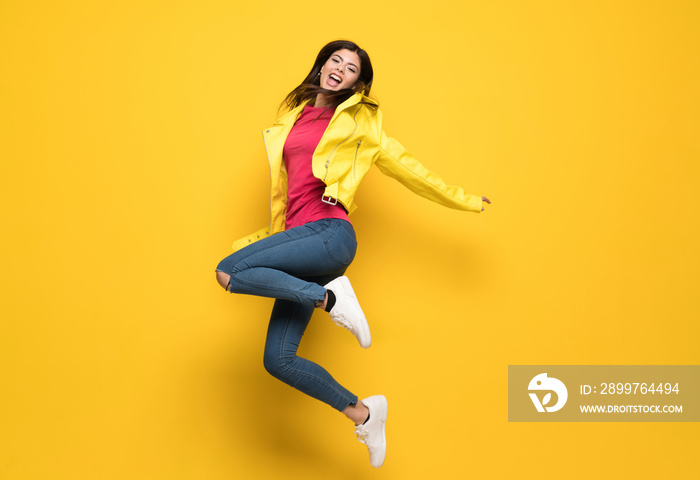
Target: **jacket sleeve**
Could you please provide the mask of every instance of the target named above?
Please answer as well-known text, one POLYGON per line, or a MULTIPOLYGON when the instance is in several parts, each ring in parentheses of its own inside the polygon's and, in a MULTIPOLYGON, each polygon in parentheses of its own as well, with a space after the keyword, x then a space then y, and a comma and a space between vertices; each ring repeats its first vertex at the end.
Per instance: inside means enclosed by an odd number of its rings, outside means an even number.
POLYGON ((396 140, 386 135, 383 130, 380 130, 380 143, 379 154, 376 164, 382 173, 395 179, 416 194, 445 206, 456 209, 477 212, 482 212, 482 200, 481 196, 466 194, 461 187, 446 184, 441 177, 427 169, 396 140))

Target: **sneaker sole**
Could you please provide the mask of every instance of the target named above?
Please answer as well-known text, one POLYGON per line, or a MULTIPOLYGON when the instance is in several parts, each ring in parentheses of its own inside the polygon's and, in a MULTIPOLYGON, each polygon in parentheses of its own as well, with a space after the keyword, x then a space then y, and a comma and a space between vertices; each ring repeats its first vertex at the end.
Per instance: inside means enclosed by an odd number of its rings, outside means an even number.
POLYGON ((371 466, 375 468, 380 468, 383 464, 385 460, 386 456, 387 445, 386 438, 386 425, 388 414, 388 403, 386 397, 382 395, 379 395, 379 406, 378 413, 375 409, 375 414, 379 414, 380 418, 382 418, 382 439, 384 446, 384 454, 377 466, 370 461, 371 466))

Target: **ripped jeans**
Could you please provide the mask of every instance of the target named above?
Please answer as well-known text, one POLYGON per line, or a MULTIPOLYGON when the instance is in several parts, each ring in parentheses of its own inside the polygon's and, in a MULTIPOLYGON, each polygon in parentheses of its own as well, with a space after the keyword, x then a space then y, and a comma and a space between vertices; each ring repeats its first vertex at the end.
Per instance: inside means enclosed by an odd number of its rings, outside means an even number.
POLYGON ((273 376, 306 394, 324 402, 339 411, 358 401, 358 397, 343 387, 322 367, 297 355, 298 346, 314 311, 316 302, 324 300, 326 292, 324 285, 343 274, 354 258, 357 246, 356 237, 352 226, 348 221, 337 219, 323 219, 281 232, 253 243, 227 257, 219 263, 216 270, 231 275, 227 290, 231 292, 275 298, 267 334, 263 362, 266 369, 273 376))

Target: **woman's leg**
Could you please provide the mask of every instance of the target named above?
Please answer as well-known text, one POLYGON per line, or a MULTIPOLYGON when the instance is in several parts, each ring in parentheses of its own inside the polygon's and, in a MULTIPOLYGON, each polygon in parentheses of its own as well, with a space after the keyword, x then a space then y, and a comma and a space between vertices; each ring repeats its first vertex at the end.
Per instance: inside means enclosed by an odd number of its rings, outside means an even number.
POLYGON ((254 243, 236 252, 220 262, 217 268, 217 279, 229 292, 247 294, 289 300, 306 305, 314 306, 325 299, 326 289, 315 283, 303 280, 299 277, 318 277, 326 275, 340 276, 354 258, 357 245, 354 233, 350 224, 341 220, 328 219, 314 222, 282 232, 254 243))
POLYGON ((296 355, 302 337, 310 321, 314 307, 286 300, 277 299, 274 305, 268 329, 263 362, 267 371, 276 378, 308 395, 321 401, 342 412, 347 409, 350 405, 358 403, 358 397, 339 384, 327 371, 317 364, 296 355))
POLYGON ((268 330, 264 356, 264 366, 269 373, 280 380, 308 395, 324 402, 345 415, 356 425, 355 433, 360 441, 366 445, 369 451, 371 465, 376 468, 382 466, 386 453, 386 441, 385 426, 387 418, 387 402, 385 396, 377 395, 358 401, 358 397, 339 384, 327 371, 317 364, 298 356, 297 352, 301 339, 313 313, 313 307, 286 300, 277 299, 274 306, 268 330))
MULTIPOLYGON (((217 280, 229 291, 278 298, 273 309, 265 345, 264 364, 267 371, 275 377, 314 398, 321 400, 341 412, 355 423, 357 438, 369 448, 371 465, 378 467, 382 465, 386 449, 384 427, 386 420, 386 399, 382 396, 369 397, 359 402, 357 397, 341 385, 322 367, 297 355, 299 344, 312 315, 314 307, 326 300, 326 289, 320 286, 332 280, 329 290, 333 291, 332 284, 347 278, 332 279, 343 274, 355 255, 356 243, 351 225, 341 221, 320 221, 264 239, 229 256, 217 267, 217 280), (320 294, 310 293, 318 289, 320 294)), ((364 319, 365 333, 360 333, 359 321, 346 324, 348 310, 336 312, 335 321, 352 331, 365 348, 369 345, 369 330, 364 319)), ((337 289, 344 292, 341 303, 357 303, 349 283, 340 282, 337 289)), ((365 319, 358 304, 356 308, 365 319)))

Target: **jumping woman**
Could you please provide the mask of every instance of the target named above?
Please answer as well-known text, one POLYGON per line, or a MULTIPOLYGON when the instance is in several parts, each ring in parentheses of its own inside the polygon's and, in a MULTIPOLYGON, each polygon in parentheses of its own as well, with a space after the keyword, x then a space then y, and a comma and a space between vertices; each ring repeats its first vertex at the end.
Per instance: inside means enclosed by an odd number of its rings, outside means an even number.
POLYGON ((218 283, 229 292, 275 298, 264 353, 264 366, 270 374, 300 391, 329 405, 353 421, 358 439, 368 447, 371 466, 382 467, 386 452, 387 399, 381 394, 361 399, 341 385, 322 367, 297 355, 297 349, 315 308, 326 310, 336 324, 350 330, 363 349, 372 345, 369 326, 345 272, 354 258, 357 246, 355 232, 347 216, 356 208, 352 198, 372 164, 419 195, 448 207, 467 211, 480 212, 489 200, 485 197, 466 194, 461 187, 446 185, 440 177, 423 166, 395 140, 385 135, 377 102, 368 97, 373 81, 373 70, 368 54, 351 41, 335 41, 323 46, 304 81, 288 94, 283 103, 290 110, 263 133, 271 174, 271 222, 267 227, 233 243, 235 252, 220 262, 216 270, 218 283))

